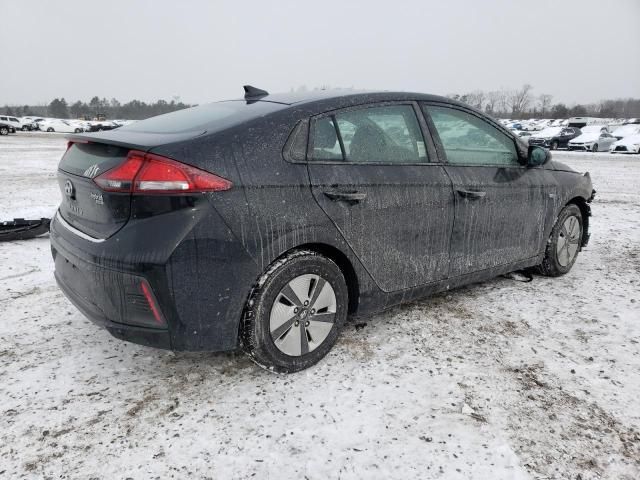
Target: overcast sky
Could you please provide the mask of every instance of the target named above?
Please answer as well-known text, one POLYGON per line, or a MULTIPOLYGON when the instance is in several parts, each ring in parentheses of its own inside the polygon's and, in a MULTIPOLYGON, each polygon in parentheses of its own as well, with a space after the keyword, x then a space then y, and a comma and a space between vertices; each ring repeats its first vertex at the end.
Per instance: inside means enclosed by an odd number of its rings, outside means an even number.
POLYGON ((604 98, 640 97, 640 0, 537 0, 533 1, 489 0, 282 1, 72 0, 0 0, 0 105, 43 104, 57 97, 87 101, 93 96, 131 100, 180 99, 191 104, 241 96, 241 85, 248 83, 275 93, 304 85, 414 91, 439 94, 518 87, 530 82, 536 94, 551 93, 555 101, 592 103, 604 98))

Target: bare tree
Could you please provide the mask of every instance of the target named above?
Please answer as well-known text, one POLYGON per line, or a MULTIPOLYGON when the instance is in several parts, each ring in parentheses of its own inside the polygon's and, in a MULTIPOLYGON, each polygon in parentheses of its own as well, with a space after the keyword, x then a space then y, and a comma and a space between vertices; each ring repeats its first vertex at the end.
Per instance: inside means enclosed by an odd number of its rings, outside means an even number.
POLYGON ((541 115, 544 117, 551 105, 552 99, 552 95, 548 94, 541 94, 539 97, 539 103, 541 110, 541 115))
POLYGON ((481 90, 476 90, 466 95, 466 103, 476 108, 481 110, 484 104, 486 96, 485 92, 481 90))
POLYGON ((485 111, 488 113, 496 113, 500 110, 500 105, 501 91, 489 91, 486 95, 485 111))
POLYGON ((512 92, 504 87, 500 87, 502 88, 498 92, 499 96, 498 97, 498 110, 502 113, 507 113, 510 105, 509 100, 511 93, 512 92))
POLYGON ((508 97, 509 105, 511 111, 514 116, 522 113, 526 110, 530 103, 532 98, 531 91, 534 88, 529 84, 525 84, 518 90, 511 91, 508 97))

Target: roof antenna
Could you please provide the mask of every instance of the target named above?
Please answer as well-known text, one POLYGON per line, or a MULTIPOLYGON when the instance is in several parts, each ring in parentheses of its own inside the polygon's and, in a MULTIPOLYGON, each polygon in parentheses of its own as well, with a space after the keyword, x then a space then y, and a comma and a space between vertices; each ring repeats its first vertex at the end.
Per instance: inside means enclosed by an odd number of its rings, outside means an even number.
POLYGON ((245 93, 244 98, 247 100, 256 100, 261 97, 269 95, 269 92, 249 85, 245 85, 243 86, 245 93))

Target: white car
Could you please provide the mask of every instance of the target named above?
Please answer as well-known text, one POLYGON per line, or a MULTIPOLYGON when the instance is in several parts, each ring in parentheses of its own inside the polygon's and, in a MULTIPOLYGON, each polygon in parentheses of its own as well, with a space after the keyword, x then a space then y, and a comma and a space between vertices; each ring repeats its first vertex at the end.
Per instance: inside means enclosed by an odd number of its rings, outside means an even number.
POLYGON ((615 142, 610 146, 609 151, 612 153, 631 153, 640 154, 640 133, 625 137, 622 139, 615 142))
POLYGON ((64 120, 56 119, 49 120, 45 120, 42 122, 40 122, 40 130, 47 132, 74 133, 80 133, 84 130, 80 126, 74 125, 68 121, 64 120))
POLYGON ((612 144, 616 142, 616 138, 606 131, 591 131, 583 132, 587 127, 582 128, 582 134, 568 142, 568 150, 582 150, 594 152, 601 150, 605 151, 609 149, 612 144))
POLYGON ((4 115, 0 116, 0 123, 1 123, 12 126, 16 131, 21 130, 22 130, 23 125, 21 121, 16 117, 4 115))
POLYGON ((636 124, 629 124, 618 127, 611 134, 619 140, 631 135, 640 134, 640 125, 636 124))
POLYGON ((590 125, 580 128, 580 130, 583 134, 592 133, 600 133, 604 132, 609 133, 609 131, 608 126, 599 124, 601 125, 590 125))

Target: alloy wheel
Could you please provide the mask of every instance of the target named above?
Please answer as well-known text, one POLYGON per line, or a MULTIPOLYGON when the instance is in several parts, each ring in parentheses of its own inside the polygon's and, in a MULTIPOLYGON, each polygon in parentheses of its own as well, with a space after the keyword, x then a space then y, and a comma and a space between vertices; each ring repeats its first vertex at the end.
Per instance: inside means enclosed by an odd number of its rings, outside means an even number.
POLYGON ((563 224, 558 237, 556 252, 558 263, 563 267, 569 266, 575 258, 580 244, 581 230, 580 223, 577 217, 572 215, 567 218, 563 224))
POLYGON ((335 323, 336 309, 336 297, 333 286, 319 275, 311 274, 305 274, 297 277, 288 282, 277 295, 271 309, 270 318, 270 329, 271 337, 276 347, 283 353, 290 356, 301 356, 313 351, 321 345, 330 333, 335 323))

